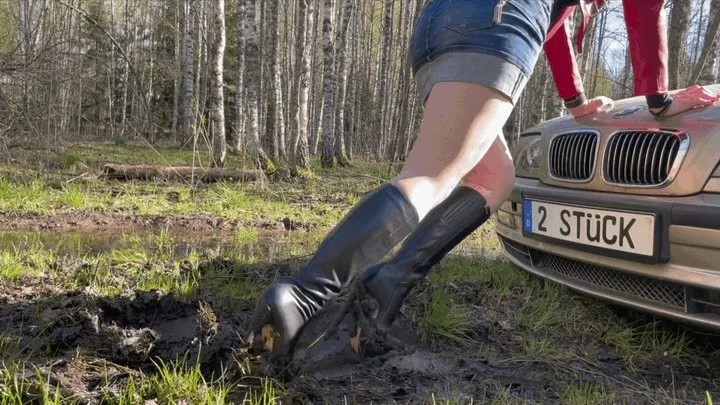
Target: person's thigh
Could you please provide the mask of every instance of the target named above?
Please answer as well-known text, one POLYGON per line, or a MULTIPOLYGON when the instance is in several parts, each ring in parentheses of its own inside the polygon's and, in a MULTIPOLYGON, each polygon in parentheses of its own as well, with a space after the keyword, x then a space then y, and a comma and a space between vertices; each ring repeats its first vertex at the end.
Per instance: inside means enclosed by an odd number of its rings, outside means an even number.
POLYGON ((489 87, 468 83, 450 83, 444 82, 436 85, 429 96, 419 134, 406 160, 402 170, 394 182, 408 197, 418 211, 421 217, 446 197, 465 175, 471 170, 490 148, 495 138, 487 134, 498 133, 504 124, 512 109, 512 104, 504 95, 489 87))
POLYGON ((487 153, 507 120, 514 104, 521 94, 537 60, 549 22, 550 0, 512 0, 505 4, 499 23, 495 17, 495 9, 500 0, 434 0, 423 12, 418 20, 411 44, 410 57, 420 98, 426 105, 420 131, 401 172, 394 181, 405 193, 422 216, 445 198, 460 181, 487 153))

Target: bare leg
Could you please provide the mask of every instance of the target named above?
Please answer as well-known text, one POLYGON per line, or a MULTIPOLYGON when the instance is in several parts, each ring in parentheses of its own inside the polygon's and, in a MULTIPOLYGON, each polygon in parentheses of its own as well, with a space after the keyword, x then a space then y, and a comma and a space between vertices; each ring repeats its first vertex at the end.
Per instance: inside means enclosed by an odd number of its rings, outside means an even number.
POLYGON ((513 106, 508 100, 491 90, 477 85, 448 83, 436 86, 431 94, 425 121, 412 156, 396 181, 417 209, 422 220, 391 259, 368 270, 364 277, 365 291, 378 301, 379 307, 376 323, 380 330, 388 331, 411 288, 421 279, 458 244, 489 219, 491 215, 508 197, 513 187, 515 173, 512 158, 502 135, 502 128, 513 106))
MULTIPOLYGON (((511 101, 505 96, 493 89, 477 84, 448 82, 435 85, 426 103, 425 112, 418 137, 400 173, 393 181, 412 203, 421 219, 434 207, 446 198, 458 184, 481 160, 489 152, 491 161, 502 161, 508 152, 500 148, 492 148, 497 136, 501 131, 513 108, 511 101)), ((501 176, 487 185, 492 188, 506 188, 508 181, 512 182, 512 177, 501 176)))
POLYGON ((486 155, 481 160, 463 179, 463 184, 468 187, 472 188, 484 197, 491 212, 495 212, 509 197, 513 187, 515 175, 514 163, 506 142, 502 134, 496 137, 494 142, 486 155))
MULTIPOLYGON (((459 241, 464 237, 463 232, 470 231, 486 220, 489 216, 485 201, 480 194, 470 188, 461 188, 459 195, 451 195, 452 191, 488 152, 492 151, 492 161, 497 160, 494 155, 506 153, 502 148, 491 149, 513 107, 511 101, 500 93, 485 86, 463 83, 442 83, 435 86, 428 99, 419 136, 399 176, 390 183, 377 189, 352 209, 324 240, 315 255, 296 275, 281 280, 266 290, 259 302, 250 326, 249 342, 255 342, 255 337, 262 334, 265 347, 280 353, 291 352, 305 323, 359 274, 382 258, 419 225, 420 243, 430 244, 426 250, 436 257, 435 250, 447 247, 446 238, 459 241), (441 241, 433 240, 426 243, 422 238, 428 226, 441 241), (436 207, 434 217, 421 221, 436 206, 448 197, 450 206, 436 207), (437 229, 438 216, 443 226, 437 229)), ((508 178, 504 177, 496 183, 499 190, 507 187, 508 178)), ((401 266, 413 270, 415 266, 401 266)))

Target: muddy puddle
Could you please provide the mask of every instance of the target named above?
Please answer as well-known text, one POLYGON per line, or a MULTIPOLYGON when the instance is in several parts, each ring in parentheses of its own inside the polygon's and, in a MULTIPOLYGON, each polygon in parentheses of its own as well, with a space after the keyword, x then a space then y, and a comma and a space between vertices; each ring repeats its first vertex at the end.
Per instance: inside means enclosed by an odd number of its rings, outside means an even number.
MULTIPOLYGON (((437 288, 470 309, 464 321, 468 340, 428 338, 423 332, 428 300, 434 288, 423 280, 388 336, 378 336, 359 310, 348 315, 335 332, 308 346, 325 332, 343 306, 346 295, 333 302, 306 326, 293 360, 280 366, 264 356, 247 356, 243 339, 255 303, 247 299, 228 305, 228 299, 177 295, 138 290, 120 297, 104 297, 61 287, 34 294, 31 285, 23 296, 0 298, 0 360, 5 364, 22 361, 27 369, 11 371, 29 382, 25 398, 29 401, 39 395, 33 382, 39 373, 76 403, 93 404, 115 403, 130 383, 156 374, 158 361, 168 363, 183 359, 190 365, 198 364, 208 381, 221 374, 235 388, 225 402, 242 404, 248 387, 260 389, 263 377, 269 377, 280 387, 278 403, 339 404, 398 403, 407 404, 446 403, 527 403, 705 403, 708 394, 720 399, 720 354, 699 346, 688 356, 674 357, 659 352, 630 362, 618 348, 594 336, 523 330, 513 319, 529 298, 518 291, 501 299, 488 293, 493 287, 491 281, 457 282, 437 288), (548 356, 527 342, 550 335, 559 354, 548 356)), ((0 250, 21 249, 39 245, 60 255, 94 255, 140 245, 147 249, 170 245, 173 257, 181 258, 193 249, 242 250, 258 258, 248 271, 262 273, 261 281, 296 271, 300 264, 278 266, 279 260, 300 254, 288 248, 296 237, 281 231, 240 236, 236 233, 166 234, 157 232, 120 234, 91 234, 0 232, 0 250)), ((137 402, 168 403, 149 392, 137 402)), ((366 301, 357 307, 372 310, 366 301)), ((573 301, 569 304, 585 305, 586 301, 573 301)), ((472 249, 460 253, 474 255, 472 249)), ((480 257, 491 262, 496 257, 480 257)), ((682 336, 674 331, 670 338, 682 336)), ((265 289, 265 281, 256 288, 265 289)))

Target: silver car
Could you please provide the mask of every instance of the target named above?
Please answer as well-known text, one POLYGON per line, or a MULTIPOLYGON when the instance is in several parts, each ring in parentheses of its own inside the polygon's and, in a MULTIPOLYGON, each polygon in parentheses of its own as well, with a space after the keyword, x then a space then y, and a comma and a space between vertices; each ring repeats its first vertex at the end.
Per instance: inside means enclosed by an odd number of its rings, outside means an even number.
MULTIPOLYGON (((535 126, 522 134, 514 149, 517 176, 513 193, 496 214, 497 232, 509 260, 525 270, 589 295, 660 316, 720 330, 720 103, 665 119, 657 119, 648 112, 644 96, 616 101, 614 111, 589 118, 561 117, 535 126)), ((706 88, 720 94, 720 83, 706 88)))

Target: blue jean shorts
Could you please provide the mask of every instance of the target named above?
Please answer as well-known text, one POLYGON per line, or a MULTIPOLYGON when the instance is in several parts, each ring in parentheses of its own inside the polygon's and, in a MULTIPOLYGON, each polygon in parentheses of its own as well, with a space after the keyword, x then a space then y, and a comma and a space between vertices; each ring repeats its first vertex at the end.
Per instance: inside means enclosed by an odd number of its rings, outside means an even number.
POLYGON ((410 44, 409 57, 421 101, 425 102, 435 84, 441 82, 465 82, 481 84, 497 90, 516 103, 531 76, 545 41, 554 0, 433 0, 422 11, 416 23, 410 44))

